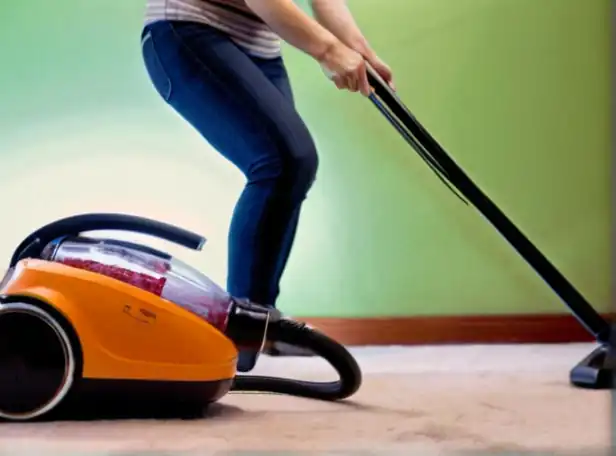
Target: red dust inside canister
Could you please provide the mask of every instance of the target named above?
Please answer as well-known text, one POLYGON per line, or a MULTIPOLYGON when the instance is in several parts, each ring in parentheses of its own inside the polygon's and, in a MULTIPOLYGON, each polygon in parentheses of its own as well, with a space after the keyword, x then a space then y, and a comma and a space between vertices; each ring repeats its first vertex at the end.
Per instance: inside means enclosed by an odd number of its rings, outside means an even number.
POLYGON ((80 237, 63 240, 47 251, 49 260, 107 276, 146 291, 174 303, 205 320, 222 332, 226 331, 229 315, 233 301, 230 295, 207 277, 190 266, 170 256, 151 249, 145 249, 138 245, 126 242, 80 237))

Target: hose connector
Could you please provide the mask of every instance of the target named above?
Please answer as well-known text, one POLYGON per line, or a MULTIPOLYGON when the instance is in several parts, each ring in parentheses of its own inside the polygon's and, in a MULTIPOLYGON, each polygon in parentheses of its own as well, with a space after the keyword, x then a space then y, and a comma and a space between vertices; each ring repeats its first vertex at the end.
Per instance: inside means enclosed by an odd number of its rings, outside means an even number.
POLYGON ((268 330, 272 324, 276 324, 282 317, 281 312, 274 308, 257 304, 247 300, 234 298, 230 310, 225 335, 230 338, 239 349, 255 349, 262 351, 267 340, 268 330))

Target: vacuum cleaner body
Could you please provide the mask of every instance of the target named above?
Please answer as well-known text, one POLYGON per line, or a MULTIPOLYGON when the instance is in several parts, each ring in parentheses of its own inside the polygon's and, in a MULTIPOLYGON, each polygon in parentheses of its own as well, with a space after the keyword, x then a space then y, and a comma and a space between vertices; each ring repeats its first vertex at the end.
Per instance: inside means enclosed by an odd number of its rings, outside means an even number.
MULTIPOLYGON (((175 389, 171 383, 192 384, 186 391, 195 393, 193 400, 204 403, 217 400, 229 391, 234 377, 238 351, 232 341, 220 331, 227 320, 231 299, 204 276, 184 266, 194 274, 189 278, 175 271, 172 264, 178 260, 168 260, 133 248, 103 241, 78 238, 58 243, 45 259, 25 259, 19 262, 1 291, 0 321, 18 312, 31 314, 13 321, 22 327, 14 330, 30 335, 40 319, 56 322, 60 327, 55 336, 43 341, 46 345, 59 344, 65 355, 58 366, 49 366, 58 372, 63 368, 63 375, 58 377, 57 394, 61 394, 64 386, 78 378, 81 383, 95 382, 100 387, 131 388, 127 383, 150 381, 158 384, 159 389, 175 389)), ((18 397, 25 398, 31 394, 24 384, 28 379, 17 378, 23 391, 18 397)), ((0 414, 10 415, 10 410, 3 411, 0 402, 0 414)), ((22 410, 26 417, 35 410, 22 410)))
POLYGON ((234 298, 199 271, 163 252, 136 243, 82 236, 81 231, 123 229, 156 236, 199 250, 206 239, 176 227, 143 218, 114 214, 87 214, 53 222, 27 237, 15 251, 8 271, 0 286, 0 418, 25 421, 45 416, 58 409, 94 399, 94 406, 108 406, 110 402, 123 405, 151 402, 161 407, 165 404, 185 404, 197 409, 218 400, 232 389, 270 391, 331 400, 340 399, 354 393, 360 383, 359 368, 343 347, 299 323, 282 320, 276 310, 234 298), (268 340, 301 341, 302 337, 309 342, 314 339, 316 349, 333 363, 342 362, 342 374, 351 380, 321 385, 314 383, 254 376, 236 376, 237 350, 245 348, 262 350, 268 340))

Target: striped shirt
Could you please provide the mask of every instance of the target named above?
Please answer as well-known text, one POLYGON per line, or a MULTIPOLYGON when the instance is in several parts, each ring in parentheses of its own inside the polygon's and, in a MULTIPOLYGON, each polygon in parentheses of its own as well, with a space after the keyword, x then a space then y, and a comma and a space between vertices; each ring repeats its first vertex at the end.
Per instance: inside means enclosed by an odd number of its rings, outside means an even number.
POLYGON ((206 24, 224 32, 239 46, 252 55, 263 58, 274 58, 279 56, 281 51, 281 43, 278 35, 246 5, 245 0, 147 0, 145 18, 145 23, 147 24, 162 20, 189 21, 197 22, 206 24))

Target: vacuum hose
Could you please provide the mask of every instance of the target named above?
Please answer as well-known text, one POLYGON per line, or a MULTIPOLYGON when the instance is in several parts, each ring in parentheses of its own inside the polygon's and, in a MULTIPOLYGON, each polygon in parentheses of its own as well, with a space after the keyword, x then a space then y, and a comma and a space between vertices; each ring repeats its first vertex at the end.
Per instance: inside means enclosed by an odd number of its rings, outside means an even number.
POLYGON ((236 375, 232 390, 276 393, 321 400, 333 401, 345 399, 354 394, 361 386, 362 376, 360 368, 356 361, 346 348, 329 337, 303 323, 283 317, 278 310, 244 301, 235 300, 230 313, 225 334, 240 348, 255 348, 262 349, 265 343, 282 342, 309 350, 326 360, 337 372, 340 378, 338 381, 326 382, 318 382, 253 375, 236 375))

